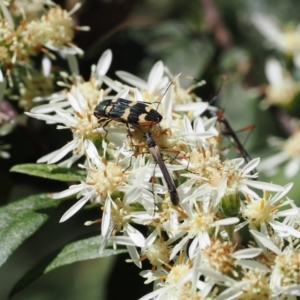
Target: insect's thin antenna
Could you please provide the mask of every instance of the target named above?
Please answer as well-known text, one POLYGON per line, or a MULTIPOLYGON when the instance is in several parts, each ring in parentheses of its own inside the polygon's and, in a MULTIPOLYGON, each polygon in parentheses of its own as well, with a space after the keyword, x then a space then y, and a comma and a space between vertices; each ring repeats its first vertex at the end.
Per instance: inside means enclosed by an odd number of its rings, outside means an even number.
POLYGON ((223 88, 225 82, 227 77, 225 76, 227 75, 223 75, 221 79, 221 81, 214 96, 208 101, 210 105, 214 103, 218 97, 222 88, 223 88))
POLYGON ((162 100, 168 91, 172 84, 175 84, 176 79, 182 74, 180 73, 172 79, 168 85, 165 91, 158 101, 157 100, 158 104, 156 110, 158 110, 159 104, 160 106, 162 100))

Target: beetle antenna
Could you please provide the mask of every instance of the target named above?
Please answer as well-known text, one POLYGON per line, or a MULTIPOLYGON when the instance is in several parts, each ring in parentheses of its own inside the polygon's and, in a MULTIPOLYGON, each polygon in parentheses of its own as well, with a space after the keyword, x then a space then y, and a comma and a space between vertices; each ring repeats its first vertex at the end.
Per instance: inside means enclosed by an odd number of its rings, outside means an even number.
POLYGON ((176 79, 182 74, 180 73, 174 77, 170 82, 167 87, 165 91, 158 101, 157 100, 158 104, 156 110, 158 110, 159 104, 160 106, 162 100, 168 91, 172 84, 175 84, 176 79))

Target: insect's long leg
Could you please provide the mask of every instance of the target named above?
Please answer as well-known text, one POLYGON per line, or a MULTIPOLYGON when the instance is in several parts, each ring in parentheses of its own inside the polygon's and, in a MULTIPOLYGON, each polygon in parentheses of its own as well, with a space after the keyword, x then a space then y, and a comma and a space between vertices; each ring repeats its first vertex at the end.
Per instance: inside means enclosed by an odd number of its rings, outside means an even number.
MULTIPOLYGON (((225 111, 217 111, 209 110, 209 109, 203 114, 210 118, 213 117, 217 117, 217 119, 220 125, 220 129, 222 134, 228 136, 231 143, 235 148, 238 153, 243 157, 246 162, 247 163, 251 161, 252 160, 250 156, 241 143, 235 132, 232 128, 230 124, 227 119, 223 116, 224 112, 225 111)), ((255 168, 254 170, 251 171, 251 174, 254 175, 258 172, 255 168)))
MULTIPOLYGON (((108 133, 108 131, 106 129, 107 125, 112 121, 112 119, 108 119, 104 124, 102 127, 103 129, 106 133, 104 137, 105 139, 107 137, 108 133)), ((102 121, 100 120, 97 122, 99 123, 102 121)))
POLYGON ((177 191, 173 180, 170 175, 168 170, 166 167, 161 155, 160 150, 151 136, 150 133, 146 133, 145 136, 149 150, 152 156, 156 162, 159 166, 161 170, 167 185, 170 195, 171 200, 174 205, 178 205, 179 203, 179 199, 177 191))
MULTIPOLYGON (((222 134, 227 135, 230 137, 230 140, 233 145, 245 160, 247 163, 251 161, 251 157, 250 156, 245 149, 236 135, 234 130, 232 128, 228 121, 224 118, 222 116, 219 121, 221 125, 221 130, 222 134)), ((254 170, 252 175, 256 173, 258 171, 254 170)))

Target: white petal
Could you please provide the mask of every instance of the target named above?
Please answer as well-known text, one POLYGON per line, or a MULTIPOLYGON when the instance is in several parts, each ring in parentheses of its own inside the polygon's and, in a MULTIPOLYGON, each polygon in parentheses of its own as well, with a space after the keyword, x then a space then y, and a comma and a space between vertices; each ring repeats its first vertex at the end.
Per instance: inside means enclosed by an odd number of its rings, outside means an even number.
POLYGON ((135 244, 136 246, 141 247, 145 247, 145 239, 144 237, 139 231, 129 224, 125 224, 124 227, 124 229, 135 244))
POLYGON ((107 86, 111 88, 115 91, 117 92, 121 91, 123 87, 122 87, 121 83, 117 82, 118 81, 113 81, 113 80, 106 76, 101 76, 101 78, 100 78, 107 86))
POLYGON ((299 69, 300 69, 300 52, 296 52, 298 53, 295 53, 294 58, 293 58, 295 66, 299 69))
POLYGON ((110 197, 108 197, 105 202, 104 208, 101 225, 101 233, 103 236, 107 236, 107 233, 109 229, 111 222, 111 201, 110 197))
POLYGON ((288 184, 283 187, 284 189, 283 191, 279 191, 276 195, 274 195, 270 201, 270 204, 273 205, 278 201, 280 200, 289 192, 293 185, 293 183, 290 183, 288 184))
POLYGON ((193 133, 193 129, 191 124, 190 121, 186 115, 184 115, 184 120, 183 118, 185 132, 189 133, 193 133))
POLYGON ((275 166, 279 165, 289 159, 289 156, 284 152, 280 152, 276 154, 271 156, 268 158, 261 160, 261 162, 258 166, 257 169, 260 171, 267 171, 275 166))
POLYGON ((131 259, 137 267, 141 269, 142 267, 142 263, 141 263, 139 255, 137 250, 136 247, 127 245, 127 247, 126 245, 129 254, 131 258, 131 259))
POLYGON ((256 199, 260 199, 260 196, 256 193, 250 189, 245 185, 241 185, 239 188, 239 191, 245 194, 247 194, 253 198, 256 199))
POLYGON ((262 35, 271 41, 278 45, 278 40, 282 39, 282 33, 279 28, 279 27, 275 22, 275 21, 268 16, 257 12, 253 14, 252 14, 251 18, 254 25, 262 35))
POLYGON ((32 108, 30 112, 33 113, 37 113, 44 114, 48 113, 53 112, 58 109, 67 107, 71 105, 66 101, 58 103, 53 104, 53 103, 41 105, 37 106, 32 108))
POLYGON ((158 84, 162 78, 164 70, 164 66, 162 61, 158 61, 153 67, 150 72, 148 79, 148 90, 151 95, 157 88, 158 84))
POLYGON ((280 249, 270 240, 264 235, 261 233, 255 230, 250 230, 250 232, 254 237, 256 239, 267 248, 274 252, 275 254, 280 255, 281 253, 280 249))
POLYGON ((59 154, 60 149, 56 150, 42 157, 37 160, 37 163, 41 163, 48 162, 48 160, 52 157, 56 156, 57 154, 58 152, 59 154))
POLYGON ((69 187, 70 188, 66 190, 59 193, 56 193, 53 197, 54 199, 58 199, 67 197, 78 193, 84 188, 84 186, 83 184, 79 184, 77 185, 73 185, 69 187))
POLYGON ((84 142, 83 144, 88 158, 90 158, 96 166, 100 166, 102 163, 102 161, 95 146, 92 141, 88 140, 84 140, 84 142))
POLYGON ((1 69, 0 70, 0 101, 2 101, 5 90, 6 84, 4 80, 3 75, 1 69))
POLYGON ((288 178, 290 178, 294 176, 298 173, 300 165, 300 162, 298 157, 291 159, 286 165, 284 169, 284 175, 288 178))
POLYGON ((90 198, 90 194, 88 194, 77 202, 68 210, 67 211, 61 218, 59 222, 61 222, 60 223, 65 221, 75 214, 77 212, 88 202, 90 198))
POLYGON ((158 234, 157 230, 154 230, 147 238, 145 242, 145 247, 147 247, 147 248, 153 244, 156 239, 158 235, 158 234))
POLYGON ((233 217, 232 218, 228 218, 219 220, 214 222, 215 225, 225 225, 223 226, 228 225, 237 224, 239 222, 239 218, 233 217))
POLYGON ((193 125, 195 132, 200 133, 206 132, 205 131, 205 130, 203 122, 201 118, 198 118, 194 120, 194 127, 193 125))
POLYGON ((124 71, 116 71, 116 75, 126 82, 130 84, 135 87, 139 88, 143 90, 146 90, 147 88, 147 82, 146 82, 138 77, 134 75, 124 71))
POLYGON ((294 216, 298 214, 298 208, 290 208, 292 209, 287 209, 283 211, 278 211, 276 215, 279 217, 281 217, 294 216))
POLYGON ((231 256, 235 258, 236 259, 247 259, 255 257, 262 253, 263 250, 259 248, 250 248, 248 249, 239 250, 235 252, 231 255, 231 256))
POLYGON ((218 135, 218 133, 215 127, 215 125, 217 121, 218 118, 216 117, 212 117, 214 118, 211 118, 207 120, 204 122, 204 126, 206 131, 213 130, 216 136, 218 135))
POLYGON ((82 110, 82 109, 79 104, 78 100, 74 97, 72 93, 68 93, 67 96, 68 100, 75 112, 79 112, 79 114, 82 110))
POLYGON ((66 124, 68 127, 75 126, 79 123, 78 122, 76 118, 71 115, 67 112, 63 110, 55 110, 55 113, 64 121, 60 123, 62 123, 66 124))
POLYGON ((107 72, 111 64, 112 58, 112 51, 109 49, 103 53, 98 62, 97 65, 96 69, 97 73, 98 76, 105 75, 107 72))
POLYGON ((208 102, 198 102, 194 103, 180 104, 173 105, 173 110, 176 111, 180 111, 185 112, 197 110, 203 111, 198 115, 201 115, 208 107, 208 102))
POLYGON ((256 168, 260 161, 260 158, 255 158, 257 159, 254 159, 247 163, 243 168, 244 169, 242 169, 245 174, 247 174, 252 171, 252 170, 256 168))
POLYGON ((275 184, 259 181, 252 181, 248 180, 246 181, 245 181, 247 185, 261 190, 272 191, 283 191, 284 189, 284 187, 275 184))
POLYGON ((282 83, 283 79, 283 70, 281 65, 279 61, 273 58, 269 58, 271 59, 268 59, 265 66, 265 70, 266 76, 269 82, 273 85, 277 85, 282 83))
POLYGON ((129 246, 135 246, 134 242, 132 241, 130 237, 122 236, 113 236, 111 237, 110 237, 109 241, 113 242, 117 244, 129 246))
POLYGON ((241 286, 239 285, 240 286, 235 286, 227 289, 218 296, 217 295, 216 300, 227 300, 238 299, 238 297, 244 292, 241 290, 241 286))
POLYGON ((65 120, 62 118, 56 115, 56 116, 47 115, 41 114, 36 114, 28 112, 25 112, 25 114, 31 117, 41 120, 43 120, 50 123, 64 123, 65 120))
POLYGON ((285 287, 281 287, 283 293, 285 294, 297 296, 300 296, 300 284, 292 284, 294 285, 290 285, 285 287))
POLYGON ((48 164, 52 164, 55 163, 61 159, 70 152, 74 150, 77 144, 77 141, 75 140, 73 140, 61 148, 54 152, 52 152, 52 155, 50 159, 49 157, 48 164))
POLYGON ((211 278, 211 279, 223 282, 227 282, 231 284, 235 284, 237 282, 234 280, 227 276, 212 270, 207 268, 201 267, 197 269, 202 273, 202 274, 211 278))
POLYGON ((47 77, 50 75, 51 71, 51 65, 52 67, 51 61, 48 56, 44 55, 42 61, 42 66, 43 74, 46 78, 47 77))
POLYGON ((248 260, 237 260, 236 263, 241 266, 245 267, 249 269, 257 269, 265 272, 269 272, 270 270, 270 269, 261 263, 260 263, 256 261, 248 260))
POLYGON ((138 89, 133 89, 134 95, 135 102, 136 101, 143 101, 143 97, 141 93, 138 89))
POLYGON ((190 244, 188 250, 188 254, 190 259, 193 259, 196 254, 200 254, 202 252, 197 250, 199 250, 199 243, 198 236, 196 236, 190 244))
POLYGON ((175 246, 172 250, 171 254, 170 255, 170 260, 172 260, 178 252, 182 249, 185 244, 189 239, 189 236, 185 236, 179 243, 175 245, 175 246))
POLYGON ((12 17, 7 7, 4 3, 5 2, 1 0, 0 3, 1 10, 3 14, 4 18, 13 30, 15 27, 14 22, 12 17))

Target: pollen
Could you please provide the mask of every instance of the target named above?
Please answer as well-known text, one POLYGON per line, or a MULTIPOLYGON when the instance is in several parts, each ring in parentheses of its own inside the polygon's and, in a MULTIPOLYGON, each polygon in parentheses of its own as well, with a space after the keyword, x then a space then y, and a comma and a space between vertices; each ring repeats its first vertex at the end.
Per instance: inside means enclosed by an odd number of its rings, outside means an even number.
POLYGON ((116 204, 112 207, 111 212, 111 220, 113 224, 114 229, 117 231, 118 231, 122 230, 123 226, 130 221, 130 217, 129 217, 131 210, 132 210, 130 206, 126 205, 118 199, 117 199, 113 202, 116 204))
POLYGON ((158 266, 162 264, 163 263, 168 263, 169 261, 169 247, 165 242, 161 240, 158 240, 155 242, 150 246, 149 246, 145 252, 145 254, 150 262, 152 266, 158 266))
POLYGON ((40 45, 44 45, 50 40, 52 44, 61 45, 66 45, 71 42, 74 36, 73 23, 72 19, 66 10, 64 10, 58 6, 50 8, 48 12, 39 20, 28 23, 26 27, 26 40, 27 44, 36 47, 40 45))
POLYGON ((97 119, 95 116, 88 111, 82 111, 81 113, 77 113, 75 116, 77 120, 77 122, 76 126, 72 126, 71 128, 73 132, 77 134, 86 138, 92 138, 98 134, 94 132, 94 129, 98 126, 97 119))
MULTIPOLYGON (((76 112, 74 116, 77 120, 77 124, 72 126, 72 131, 77 134, 86 138, 92 138, 98 135, 94 130, 98 127, 98 121, 94 114, 94 110, 95 106, 99 100, 99 98, 101 91, 97 90, 96 92, 93 88, 93 84, 90 82, 85 82, 80 84, 76 87, 83 97, 85 102, 80 112, 76 112)), ((78 98, 77 94, 74 89, 72 92, 74 96, 78 98)))
POLYGON ((269 285, 269 277, 262 272, 256 269, 254 270, 249 270, 244 276, 241 282, 246 283, 245 287, 243 284, 242 290, 243 292, 237 299, 241 300, 258 299, 270 299, 271 293, 271 291, 269 285))
POLYGON ((298 30, 292 26, 286 26, 288 27, 284 28, 283 35, 283 43, 285 47, 285 52, 290 55, 294 55, 295 53, 299 51, 300 47, 300 38, 298 30))
POLYGON ((199 148, 193 149, 193 150, 190 154, 190 164, 192 166, 188 169, 191 171, 198 174, 202 177, 209 178, 211 178, 213 174, 219 173, 222 168, 222 163, 218 154, 216 154, 210 149, 206 149, 202 147, 203 148, 199 148))
POLYGON ((275 261, 275 265, 274 267, 278 272, 277 271, 279 278, 281 287, 282 286, 292 285, 295 284, 299 284, 300 272, 300 253, 294 252, 282 255, 276 257, 275 261))
POLYGON ((1 48, 0 53, 0 60, 8 65, 17 63, 25 63, 28 61, 29 53, 28 49, 25 48, 25 44, 23 40, 22 34, 24 33, 24 28, 20 25, 15 31, 4 18, 0 22, 0 44, 1 48))
POLYGON ((90 80, 90 81, 80 83, 76 85, 76 87, 78 90, 84 97, 86 99, 90 110, 93 111, 95 107, 98 103, 100 94, 100 90, 99 89, 98 90, 93 76, 90 80))
POLYGON ((283 80, 280 84, 274 85, 269 85, 266 89, 266 99, 269 103, 277 105, 286 105, 292 102, 296 95, 299 91, 299 88, 298 83, 294 82, 291 78, 288 77, 283 79, 283 80))
POLYGON ((282 147, 285 152, 291 157, 295 157, 299 156, 300 152, 300 131, 298 130, 285 141, 282 147))
POLYGON ((189 271, 190 267, 189 265, 185 264, 180 264, 173 267, 172 268, 166 280, 166 282, 172 284, 176 285, 177 282, 189 271))
POLYGON ((233 251, 233 247, 231 243, 229 242, 223 242, 219 240, 213 240, 210 246, 206 247, 202 252, 205 263, 208 267, 225 275, 233 271, 234 267, 234 260, 231 255, 233 251))
MULTIPOLYGON (((227 161, 222 162, 219 155, 215 153, 212 149, 206 149, 202 147, 193 150, 190 155, 190 164, 189 171, 197 174, 202 177, 207 179, 207 181, 211 186, 218 187, 221 181, 225 176, 227 179, 227 183, 228 187, 234 189, 238 182, 240 177, 238 166, 231 162, 227 161)), ((198 184, 200 185, 205 182, 199 181, 198 184)))
POLYGON ((197 214, 192 214, 194 215, 190 218, 189 225, 189 232, 194 235, 196 235, 200 232, 198 231, 206 231, 204 232, 210 231, 212 225, 214 221, 213 215, 209 213, 201 213, 201 212, 197 214))
POLYGON ((113 194, 114 192, 119 190, 120 186, 126 181, 127 175, 120 166, 115 163, 111 162, 105 163, 100 163, 97 169, 90 169, 89 176, 88 174, 87 184, 91 185, 94 189, 97 194, 102 197, 113 194))
POLYGON ((188 282, 181 286, 180 287, 177 293, 177 297, 174 299, 187 300, 200 300, 204 298, 202 297, 200 292, 196 292, 192 287, 192 286, 191 282, 188 282))
POLYGON ((274 211, 276 207, 270 205, 266 198, 267 194, 265 191, 263 198, 257 200, 253 200, 248 204, 247 204, 245 209, 243 209, 243 217, 256 225, 259 225, 264 222, 268 222, 272 219, 274 211))

